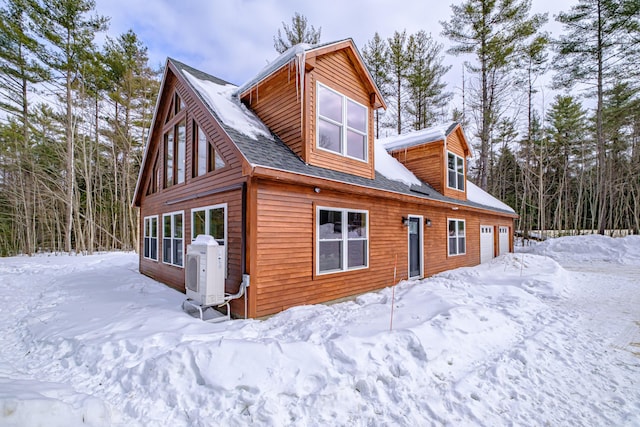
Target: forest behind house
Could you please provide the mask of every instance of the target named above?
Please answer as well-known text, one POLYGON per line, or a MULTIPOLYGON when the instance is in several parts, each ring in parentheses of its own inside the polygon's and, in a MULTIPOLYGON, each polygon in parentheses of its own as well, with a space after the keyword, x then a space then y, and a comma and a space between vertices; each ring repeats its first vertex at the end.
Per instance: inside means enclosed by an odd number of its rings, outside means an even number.
MULTIPOLYGON (((640 42, 640 3, 636 0, 575 0, 557 17, 531 13, 531 0, 466 0, 452 5, 450 19, 440 23, 447 46, 436 41, 428 28, 410 35, 402 28, 385 37, 377 34, 359 49, 389 108, 375 112, 375 137, 418 130, 451 120, 461 122, 475 152, 468 172, 471 180, 515 209, 520 216, 515 228, 526 237, 534 230, 555 230, 565 235, 590 231, 605 234, 617 229, 636 234, 640 231, 640 42), (450 67, 443 65, 444 55, 455 55, 464 60, 464 72, 456 89, 448 87, 443 80, 450 67), (563 32, 555 38, 542 30, 550 18, 562 23, 563 32), (538 101, 541 89, 555 95, 547 105, 538 101)), ((163 71, 150 66, 146 46, 132 30, 97 45, 96 34, 108 32, 108 17, 97 16, 93 0, 2 0, 0 14, 0 255, 138 249, 138 213, 131 203, 163 71)), ((320 42, 321 30, 307 24, 307 18, 297 12, 274 38, 274 47, 279 53, 297 42, 320 42)))

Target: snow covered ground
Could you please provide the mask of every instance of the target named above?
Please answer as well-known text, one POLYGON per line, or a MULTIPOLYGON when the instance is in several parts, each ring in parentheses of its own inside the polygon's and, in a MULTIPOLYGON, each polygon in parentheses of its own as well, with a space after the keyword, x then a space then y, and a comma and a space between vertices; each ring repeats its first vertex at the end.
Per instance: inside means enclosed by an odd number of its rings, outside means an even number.
POLYGON ((48 256, 0 258, 0 426, 94 426, 321 425, 368 426, 389 425, 419 426, 531 425, 640 426, 640 236, 613 239, 599 236, 557 238, 498 258, 489 264, 447 272, 419 282, 401 283, 395 288, 393 328, 390 332, 392 288, 364 295, 351 302, 293 308, 264 321, 240 320, 211 325, 189 317, 179 307, 185 296, 138 274, 136 254, 113 253, 91 256, 48 256))

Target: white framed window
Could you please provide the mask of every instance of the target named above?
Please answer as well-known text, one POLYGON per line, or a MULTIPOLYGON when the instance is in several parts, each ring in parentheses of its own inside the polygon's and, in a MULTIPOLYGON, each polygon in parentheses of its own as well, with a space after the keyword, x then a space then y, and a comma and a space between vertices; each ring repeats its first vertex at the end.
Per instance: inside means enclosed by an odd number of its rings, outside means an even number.
POLYGON ((317 207, 316 214, 317 236, 316 253, 318 274, 332 273, 359 269, 368 267, 369 254, 368 235, 368 211, 325 207, 317 207))
POLYGON ((183 211, 163 214, 163 263, 181 267, 183 266, 183 258, 184 246, 183 242, 184 230, 184 215, 183 211))
POLYGON ((317 106, 316 104, 317 118, 316 144, 318 148, 339 154, 343 156, 367 162, 368 153, 368 108, 361 104, 317 82, 317 106))
POLYGON ((466 253, 466 241, 465 224, 465 220, 457 219, 448 219, 448 255, 462 255, 466 253))
MULTIPOLYGON (((191 238, 193 242, 198 235, 208 235, 215 238, 218 244, 225 247, 225 259, 228 259, 227 232, 227 203, 215 205, 191 209, 191 238)), ((225 263, 225 277, 227 277, 227 263, 225 263)))
POLYGON ((448 172, 447 177, 447 186, 457 190, 464 191, 465 187, 465 177, 464 170, 465 172, 464 162, 463 158, 451 152, 447 152, 447 168, 448 172))
POLYGON ((156 261, 158 260, 158 215, 154 216, 148 216, 144 218, 144 231, 143 246, 144 244, 143 253, 143 258, 150 259, 156 261))

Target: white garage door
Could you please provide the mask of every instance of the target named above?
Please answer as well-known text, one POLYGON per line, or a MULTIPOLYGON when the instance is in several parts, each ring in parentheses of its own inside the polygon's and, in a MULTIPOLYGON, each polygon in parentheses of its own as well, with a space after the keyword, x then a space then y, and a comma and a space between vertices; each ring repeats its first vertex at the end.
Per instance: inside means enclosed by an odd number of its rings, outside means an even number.
POLYGON ((493 226, 480 225, 480 251, 481 257, 480 262, 483 263, 488 262, 492 260, 494 256, 494 230, 493 226))
POLYGON ((500 228, 499 226, 499 254, 501 255, 509 252, 509 227, 505 227, 501 226, 500 228))

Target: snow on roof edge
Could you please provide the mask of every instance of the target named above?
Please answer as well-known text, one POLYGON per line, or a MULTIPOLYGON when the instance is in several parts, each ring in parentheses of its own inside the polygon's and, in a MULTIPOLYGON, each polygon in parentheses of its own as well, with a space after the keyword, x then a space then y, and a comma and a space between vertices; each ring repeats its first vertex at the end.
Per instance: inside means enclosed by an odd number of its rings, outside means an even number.
POLYGON ((515 210, 506 204, 474 184, 471 181, 467 180, 467 200, 486 206, 491 207, 505 211, 515 213, 515 210))

